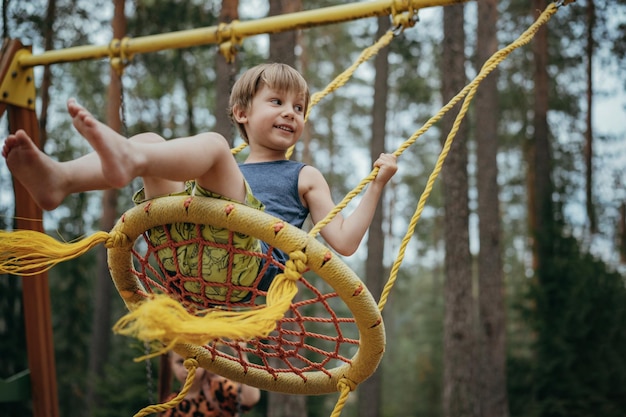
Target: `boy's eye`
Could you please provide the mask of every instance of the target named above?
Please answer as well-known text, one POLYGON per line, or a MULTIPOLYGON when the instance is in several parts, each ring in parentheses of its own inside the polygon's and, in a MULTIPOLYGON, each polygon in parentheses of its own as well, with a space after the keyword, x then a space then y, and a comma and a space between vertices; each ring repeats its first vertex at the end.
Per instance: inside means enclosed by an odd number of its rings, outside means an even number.
POLYGON ((275 99, 277 98, 271 100, 272 103, 277 105, 281 105, 281 103, 282 103, 280 99, 275 99))
POLYGON ((297 112, 303 112, 304 106, 300 105, 296 105, 295 108, 297 112))

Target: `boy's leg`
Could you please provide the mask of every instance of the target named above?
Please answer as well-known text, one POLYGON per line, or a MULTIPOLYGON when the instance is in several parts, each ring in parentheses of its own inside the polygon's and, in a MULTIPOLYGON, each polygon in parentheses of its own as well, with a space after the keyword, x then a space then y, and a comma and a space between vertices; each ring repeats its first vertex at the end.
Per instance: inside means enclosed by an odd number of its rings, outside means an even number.
POLYGON ((68 110, 78 131, 91 143, 97 153, 91 153, 72 161, 62 162, 55 161, 36 147, 29 136, 22 130, 8 137, 3 146, 2 153, 13 176, 22 183, 42 209, 51 210, 57 207, 68 194, 124 186, 136 176, 142 176, 146 187, 147 198, 179 191, 184 188, 184 181, 194 179, 205 189, 239 201, 244 201, 245 190, 243 177, 225 139, 218 134, 206 133, 187 138, 165 141, 157 135, 148 133, 135 136, 129 140, 95 119, 88 111, 71 99, 68 103, 68 110))
MULTIPOLYGON (((185 189, 185 181, 171 181, 165 178, 144 176, 142 179, 144 188, 145 198, 149 199, 161 196, 164 196, 182 191, 185 189)), ((157 135, 148 133, 144 134, 139 134, 130 138, 129 140, 140 143, 149 144, 157 144, 165 141, 165 139, 157 135)))
MULTIPOLYGON (((70 194, 89 191, 109 189, 110 185, 104 176, 98 154, 93 152, 74 160, 62 162, 56 161, 36 147, 31 138, 22 130, 18 130, 15 134, 10 135, 5 141, 2 151, 13 177, 21 183, 27 189, 38 206, 45 210, 53 210, 70 194)), ((184 182, 175 182, 153 177, 145 177, 144 183, 146 198, 174 193, 184 190, 184 182)), ((147 143, 153 143, 158 142, 156 135, 138 135, 130 139, 147 143)))
POLYGON ((18 130, 15 134, 9 135, 3 146, 2 153, 13 176, 17 180, 27 189, 38 206, 45 210, 51 210, 57 207, 68 194, 110 188, 102 173, 98 156, 95 152, 71 161, 63 162, 55 161, 35 146, 31 138, 22 130, 18 130))
MULTIPOLYGON (((98 121, 85 109, 71 99, 67 105, 75 127, 91 144, 99 155, 103 174, 112 187, 122 187, 139 175, 150 188, 149 192, 152 196, 165 194, 151 185, 151 181, 165 180, 175 183, 180 183, 194 178, 199 185, 208 190, 242 202, 245 196, 244 179, 226 141, 221 135, 214 133, 205 133, 190 137, 179 138, 165 141, 157 135, 150 133, 141 134, 128 140, 107 126, 98 121)), ((171 186, 164 182, 159 184, 167 188, 171 186)))

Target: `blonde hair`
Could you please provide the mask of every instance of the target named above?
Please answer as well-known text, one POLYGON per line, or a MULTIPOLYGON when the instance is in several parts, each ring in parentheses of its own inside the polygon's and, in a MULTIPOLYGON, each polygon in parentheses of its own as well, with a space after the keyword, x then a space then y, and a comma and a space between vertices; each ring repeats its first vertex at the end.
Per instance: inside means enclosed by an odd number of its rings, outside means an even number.
POLYGON ((242 75, 234 84, 230 97, 228 113, 231 120, 237 126, 244 141, 248 144, 248 137, 243 124, 237 122, 233 113, 233 108, 236 106, 242 109, 249 110, 253 99, 257 92, 264 86, 268 87, 281 92, 288 91, 303 95, 305 106, 304 112, 306 113, 309 104, 310 94, 306 81, 300 73, 289 65, 278 63, 267 63, 258 65, 247 70, 242 75))

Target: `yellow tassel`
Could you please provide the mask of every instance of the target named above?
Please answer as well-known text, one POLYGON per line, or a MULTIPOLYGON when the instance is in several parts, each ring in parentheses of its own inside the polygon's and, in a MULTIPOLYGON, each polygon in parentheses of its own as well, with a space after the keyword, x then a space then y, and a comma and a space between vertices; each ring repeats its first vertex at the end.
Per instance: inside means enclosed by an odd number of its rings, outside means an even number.
POLYGON ((168 351, 177 343, 183 343, 202 346, 216 339, 232 339, 245 340, 266 337, 275 329, 277 321, 283 318, 297 292, 296 282, 306 268, 306 256, 300 253, 293 255, 295 259, 287 262, 284 274, 277 275, 268 290, 267 306, 249 311, 235 311, 211 310, 202 316, 191 315, 179 302, 164 295, 156 295, 142 303, 135 309, 118 320, 113 329, 116 333, 134 337, 150 344, 158 342, 163 344, 161 348, 156 348, 154 352, 135 360, 141 360, 159 355, 168 351))
POLYGON ((43 233, 29 230, 19 230, 11 232, 0 230, 0 273, 28 276, 35 275, 48 270, 57 264, 78 257, 97 245, 109 239, 109 234, 105 232, 98 232, 91 236, 74 242, 61 242, 43 233))

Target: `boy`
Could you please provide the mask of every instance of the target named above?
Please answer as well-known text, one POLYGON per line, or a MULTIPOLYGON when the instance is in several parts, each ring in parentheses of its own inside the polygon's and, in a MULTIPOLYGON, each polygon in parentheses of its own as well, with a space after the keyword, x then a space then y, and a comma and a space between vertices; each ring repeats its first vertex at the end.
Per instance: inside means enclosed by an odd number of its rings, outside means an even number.
MULTIPOLYGON (((6 139, 2 153, 13 176, 22 183, 42 209, 53 210, 69 193, 124 187, 135 177, 142 176, 145 192, 138 200, 188 192, 233 200, 258 208, 264 207, 267 212, 299 228, 310 213, 313 223, 323 219, 335 206, 327 183, 320 171, 310 166, 286 159, 285 153, 302 135, 309 98, 309 91, 305 80, 295 69, 283 64, 263 64, 245 71, 232 88, 229 113, 249 147, 249 155, 243 164, 238 165, 227 142, 221 135, 211 132, 167 141, 154 133, 142 133, 127 139, 96 119, 73 99, 68 100, 68 111, 75 127, 89 142, 96 151, 71 161, 56 162, 36 148, 25 132, 20 130, 6 139), (194 179, 192 191, 185 182, 194 179)), ((397 170, 396 157, 390 154, 382 154, 373 166, 380 168, 377 177, 369 185, 356 209, 347 217, 337 215, 320 233, 328 245, 341 255, 348 256, 356 251, 371 221, 383 188, 397 170)), ((253 279, 243 276, 237 283, 248 286, 253 279)), ((269 286, 270 275, 260 286, 264 289, 269 286)), ((242 242, 243 247, 254 243, 242 242)))

